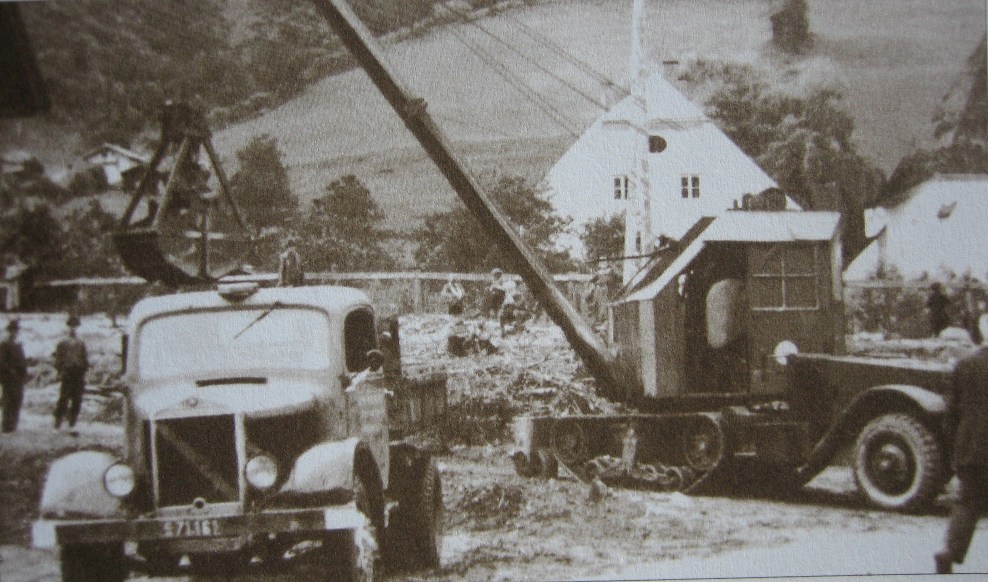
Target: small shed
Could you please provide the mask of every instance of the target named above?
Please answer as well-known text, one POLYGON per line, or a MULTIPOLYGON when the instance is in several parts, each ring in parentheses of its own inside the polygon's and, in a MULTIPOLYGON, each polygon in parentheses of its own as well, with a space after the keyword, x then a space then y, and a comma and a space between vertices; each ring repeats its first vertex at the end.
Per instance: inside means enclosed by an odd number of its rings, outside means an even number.
POLYGON ((765 396, 782 391, 785 382, 773 355, 789 341, 801 351, 835 353, 842 350, 843 316, 838 212, 769 211, 738 211, 700 220, 678 243, 670 244, 625 290, 622 297, 611 305, 610 339, 618 354, 618 367, 626 393, 615 395, 618 399, 645 406, 666 400, 683 402, 683 396, 740 401, 753 395, 765 396))
POLYGON ((140 169, 149 163, 148 157, 123 147, 113 144, 105 143, 83 156, 83 161, 87 164, 101 169, 107 184, 112 187, 126 187, 125 180, 133 180, 141 174, 140 169))

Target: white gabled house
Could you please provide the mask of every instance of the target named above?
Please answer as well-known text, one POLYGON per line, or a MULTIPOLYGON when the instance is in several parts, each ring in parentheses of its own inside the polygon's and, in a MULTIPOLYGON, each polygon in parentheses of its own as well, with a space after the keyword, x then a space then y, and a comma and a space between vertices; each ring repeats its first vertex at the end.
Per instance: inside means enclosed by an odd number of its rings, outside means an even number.
POLYGON ((889 271, 894 271, 908 281, 921 279, 946 280, 956 276, 968 275, 981 281, 988 281, 988 174, 948 174, 936 176, 916 186, 908 192, 901 203, 893 207, 872 209, 866 212, 866 235, 874 239, 849 265, 844 274, 845 281, 863 281, 889 271))

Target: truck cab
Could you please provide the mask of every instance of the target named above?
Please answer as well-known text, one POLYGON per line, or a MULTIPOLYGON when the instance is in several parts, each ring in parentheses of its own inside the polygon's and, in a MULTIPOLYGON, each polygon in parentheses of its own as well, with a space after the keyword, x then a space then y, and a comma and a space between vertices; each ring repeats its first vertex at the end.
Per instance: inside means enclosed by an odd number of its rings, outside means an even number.
POLYGON ((111 580, 134 565, 151 573, 222 566, 248 567, 253 562, 278 562, 302 542, 323 546, 328 554, 351 556, 333 566, 344 580, 371 561, 366 556, 379 555, 385 536, 385 514, 392 510, 406 533, 413 533, 423 551, 438 560, 439 477, 428 455, 400 439, 438 417, 445 404, 445 375, 426 372, 413 378, 402 376, 392 361, 385 367, 374 310, 365 294, 355 289, 326 286, 262 289, 251 283, 236 283, 212 291, 169 295, 141 300, 130 313, 124 352, 127 385, 123 457, 101 451, 78 452, 53 463, 42 496, 35 543, 62 546, 63 579, 83 579, 94 565, 103 564, 99 578, 111 580), (132 558, 123 556, 122 543, 136 542, 137 554, 132 558))

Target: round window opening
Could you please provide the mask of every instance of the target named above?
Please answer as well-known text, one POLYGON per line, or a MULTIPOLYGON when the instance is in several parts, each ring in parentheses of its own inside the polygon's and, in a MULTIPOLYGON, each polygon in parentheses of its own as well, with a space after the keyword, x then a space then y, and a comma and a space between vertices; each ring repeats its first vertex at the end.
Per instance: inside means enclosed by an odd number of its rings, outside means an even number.
POLYGON ((666 140, 662 137, 658 135, 649 135, 649 149, 650 153, 657 153, 661 152, 665 150, 667 146, 666 140))

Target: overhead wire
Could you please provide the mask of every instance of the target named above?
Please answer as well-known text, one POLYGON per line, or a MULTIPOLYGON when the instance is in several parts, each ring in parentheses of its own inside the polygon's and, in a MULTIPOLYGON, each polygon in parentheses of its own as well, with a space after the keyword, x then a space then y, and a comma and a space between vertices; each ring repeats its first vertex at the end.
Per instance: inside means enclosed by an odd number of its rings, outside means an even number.
POLYGON ((459 17, 461 21, 481 31, 498 43, 530 63, 538 69, 546 74, 581 97, 600 109, 606 109, 606 104, 589 95, 581 89, 542 65, 539 61, 524 53, 513 44, 505 40, 487 28, 470 19, 468 14, 448 6, 445 9, 459 17))
POLYGON ((513 22, 527 35, 538 43, 550 49, 561 57, 577 67, 601 84, 607 86, 615 87, 621 90, 624 95, 630 94, 630 89, 626 86, 612 79, 603 73, 595 69, 592 65, 572 54, 550 38, 533 29, 527 25, 517 17, 509 13, 504 16, 513 22))
POLYGON ((553 121, 574 138, 578 138, 581 133, 569 124, 573 123, 546 98, 528 86, 494 57, 491 53, 475 42, 470 39, 455 27, 449 27, 453 34, 472 52, 486 64, 492 68, 513 87, 520 93, 527 98, 553 121))

